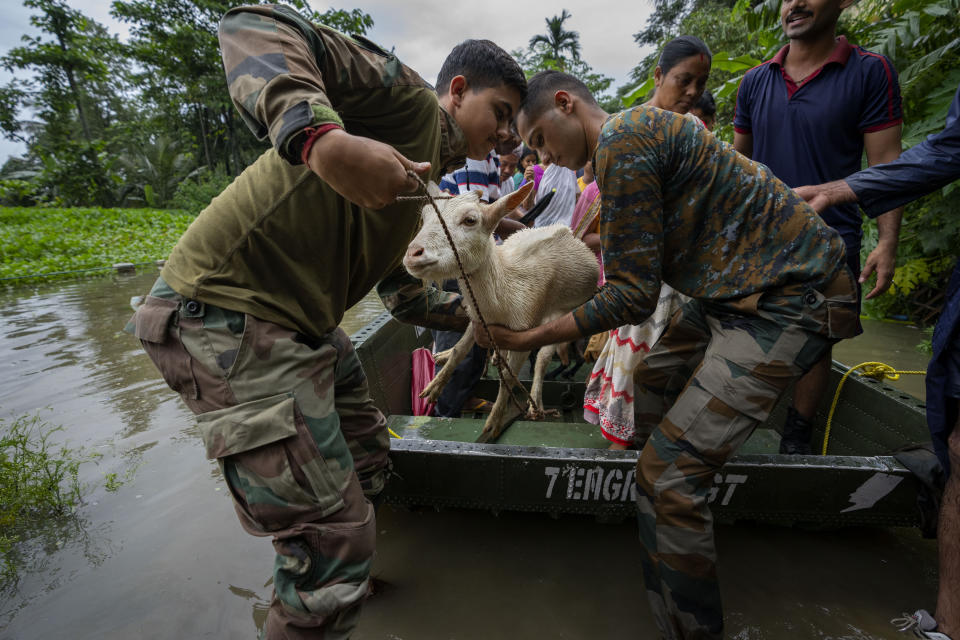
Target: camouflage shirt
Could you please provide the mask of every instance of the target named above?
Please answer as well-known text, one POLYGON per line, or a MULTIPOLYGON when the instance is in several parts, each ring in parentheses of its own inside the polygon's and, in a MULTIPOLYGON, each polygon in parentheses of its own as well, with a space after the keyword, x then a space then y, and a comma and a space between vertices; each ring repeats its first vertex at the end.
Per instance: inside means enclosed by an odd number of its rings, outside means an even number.
POLYGON ((606 282, 594 298, 574 311, 575 321, 585 335, 627 324, 639 324, 654 312, 662 282, 695 299, 725 303, 736 310, 739 299, 797 284, 823 285, 842 268, 845 249, 839 235, 765 166, 751 161, 711 134, 696 119, 645 106, 618 113, 604 122, 593 163, 602 197, 600 230, 606 282))
POLYGON ((321 336, 337 326, 345 310, 359 301, 385 276, 401 280, 389 301, 405 307, 412 322, 420 311, 440 328, 465 325, 455 294, 426 294, 422 286, 414 286, 404 275, 400 261, 419 224, 419 203, 399 202, 378 211, 363 208, 346 201, 299 160, 307 128, 328 123, 339 123, 347 132, 385 142, 413 161, 431 161, 431 179, 438 180, 447 166, 462 163, 467 148, 464 135, 454 120, 440 105, 432 87, 393 55, 360 37, 349 37, 322 25, 314 25, 288 7, 262 5, 232 9, 220 23, 220 41, 231 98, 248 126, 261 139, 269 138, 273 148, 262 155, 199 215, 173 250, 160 276, 183 296, 252 315, 313 336, 321 336))

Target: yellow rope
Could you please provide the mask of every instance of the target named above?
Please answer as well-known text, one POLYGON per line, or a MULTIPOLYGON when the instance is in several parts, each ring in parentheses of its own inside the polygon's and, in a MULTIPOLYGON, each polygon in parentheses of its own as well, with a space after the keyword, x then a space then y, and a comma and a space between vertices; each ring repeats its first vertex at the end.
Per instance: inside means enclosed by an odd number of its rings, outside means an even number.
POLYGON ((397 439, 403 439, 402 436, 398 435, 395 431, 388 427, 388 431, 390 435, 397 439))
POLYGON ((826 455, 833 418, 843 385, 848 377, 856 370, 864 369, 859 375, 879 380, 886 378, 890 380, 897 380, 902 375, 923 375, 927 372, 920 370, 897 370, 889 365, 878 362, 864 362, 848 369, 842 377, 835 392, 829 412, 824 435, 821 455, 826 455))

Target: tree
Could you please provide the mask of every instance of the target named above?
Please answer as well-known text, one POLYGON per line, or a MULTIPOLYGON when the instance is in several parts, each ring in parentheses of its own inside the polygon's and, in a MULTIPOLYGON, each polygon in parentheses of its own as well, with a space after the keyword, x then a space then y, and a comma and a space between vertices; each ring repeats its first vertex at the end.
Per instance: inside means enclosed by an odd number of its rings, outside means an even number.
POLYGON ((692 13, 697 4, 697 0, 654 0, 654 10, 648 18, 645 28, 634 35, 634 41, 641 47, 652 45, 658 45, 676 31, 677 27, 683 18, 692 13))
POLYGON ((29 154, 37 158, 43 169, 38 179, 52 196, 68 203, 111 205, 114 199, 113 179, 104 155, 120 133, 119 122, 128 116, 124 92, 127 88, 127 72, 119 41, 102 26, 60 0, 25 0, 24 4, 36 11, 30 22, 41 31, 41 36, 22 36, 23 45, 12 49, 2 58, 2 65, 12 72, 30 72, 36 75, 29 79, 11 82, 0 90, 0 126, 7 138, 27 142, 29 154), (36 112, 37 122, 33 124, 19 120, 17 116, 23 108, 36 112))
POLYGON ((122 204, 132 203, 156 208, 165 205, 173 199, 178 187, 196 165, 190 154, 180 151, 175 141, 164 133, 155 136, 145 144, 139 145, 118 158, 118 167, 123 173, 124 188, 120 200, 122 204))
POLYGON ((528 43, 531 50, 536 49, 540 44, 547 49, 546 58, 555 64, 561 70, 565 70, 570 61, 578 61, 580 57, 579 33, 575 31, 568 31, 564 29, 564 22, 573 16, 564 8, 560 16, 555 15, 551 18, 544 18, 547 25, 547 33, 534 35, 528 43), (565 57, 564 52, 569 53, 570 60, 565 57))
POLYGON ((616 105, 607 103, 608 98, 605 94, 613 82, 612 78, 596 72, 580 55, 579 33, 575 31, 568 31, 563 28, 563 23, 573 15, 564 9, 560 15, 545 19, 548 26, 548 33, 535 35, 530 39, 528 48, 516 50, 510 53, 519 63, 528 78, 540 71, 547 70, 560 70, 571 74, 583 82, 602 106, 614 111, 616 105))
MULTIPOLYGON (((163 132, 204 165, 214 169, 221 166, 228 174, 236 175, 263 151, 265 144, 254 138, 241 121, 230 100, 220 56, 217 29, 220 18, 237 3, 226 0, 115 0, 111 14, 132 26, 128 52, 144 70, 137 76, 152 113, 150 130, 163 132)), ((365 33, 373 24, 372 17, 358 9, 348 11, 333 9, 320 13, 313 11, 304 0, 293 0, 292 4, 309 18, 349 33, 365 33)))

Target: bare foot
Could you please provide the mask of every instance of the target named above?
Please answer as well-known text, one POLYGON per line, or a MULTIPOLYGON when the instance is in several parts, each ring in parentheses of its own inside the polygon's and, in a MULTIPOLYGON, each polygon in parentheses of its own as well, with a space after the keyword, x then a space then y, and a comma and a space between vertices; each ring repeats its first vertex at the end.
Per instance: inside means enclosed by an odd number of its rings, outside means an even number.
POLYGON ((627 445, 622 444, 618 443, 611 443, 609 447, 607 448, 610 450, 625 450, 627 449, 627 445))

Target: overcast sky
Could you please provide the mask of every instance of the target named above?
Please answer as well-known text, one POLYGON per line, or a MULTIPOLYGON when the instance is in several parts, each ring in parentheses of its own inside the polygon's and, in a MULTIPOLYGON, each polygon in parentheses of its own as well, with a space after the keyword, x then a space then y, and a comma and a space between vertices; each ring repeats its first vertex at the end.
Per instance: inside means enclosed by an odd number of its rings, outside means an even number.
MULTIPOLYGON (((482 3, 442 2, 435 0, 366 0, 359 4, 324 3, 311 0, 311 5, 320 12, 332 7, 350 9, 357 6, 372 16, 375 25, 367 35, 372 40, 388 49, 393 48, 403 62, 417 71, 428 81, 433 82, 446 55, 455 44, 467 38, 489 38, 509 51, 526 47, 531 36, 546 31, 545 18, 560 14, 564 7, 574 15, 564 24, 567 29, 580 32, 581 55, 597 71, 614 78, 613 89, 625 83, 629 72, 646 54, 634 43, 632 35, 642 28, 652 8, 647 1, 597 0, 588 3, 589 8, 578 7, 576 3, 549 0, 536 2, 518 2, 510 0, 486 0, 482 3)), ((21 35, 35 32, 29 23, 30 11, 16 0, 5 0, 4 18, 0 25, 0 55, 20 44, 21 35)), ((107 26, 110 31, 126 39, 128 31, 125 25, 114 20, 109 14, 109 2, 105 0, 67 0, 71 6, 107 26)), ((21 145, 0 138, 0 165, 10 154, 22 154, 26 149, 21 145)), ((6 84, 13 76, 0 68, 0 84, 6 84)))

